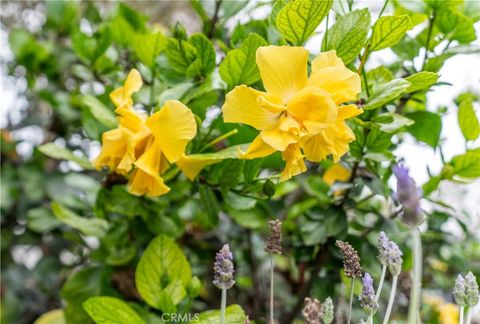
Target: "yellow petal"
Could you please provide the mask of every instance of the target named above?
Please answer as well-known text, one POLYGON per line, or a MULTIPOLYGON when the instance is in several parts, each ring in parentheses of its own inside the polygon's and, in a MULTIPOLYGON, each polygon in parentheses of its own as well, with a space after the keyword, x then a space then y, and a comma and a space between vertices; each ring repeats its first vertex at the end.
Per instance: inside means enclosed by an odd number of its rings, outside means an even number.
POLYGON ((176 164, 179 169, 183 172, 190 181, 193 181, 197 176, 206 166, 214 164, 220 161, 220 159, 213 159, 195 158, 197 157, 183 155, 177 160, 176 164))
POLYGON ((142 81, 140 73, 136 69, 132 69, 127 76, 127 78, 123 86, 116 89, 110 93, 110 98, 116 107, 126 104, 132 104, 131 98, 132 94, 140 89, 142 85, 142 81))
POLYGON ((344 120, 349 118, 354 117, 363 113, 363 109, 360 108, 353 104, 349 104, 351 105, 339 106, 338 109, 338 113, 337 120, 344 120))
POLYGON ((350 170, 346 168, 340 163, 336 163, 326 170, 326 171, 323 176, 324 181, 330 186, 337 181, 345 182, 350 178, 351 172, 350 170))
POLYGON ((128 189, 130 193, 138 196, 146 195, 150 197, 154 197, 162 195, 168 193, 171 189, 165 185, 162 178, 158 176, 153 176, 147 173, 140 169, 136 169, 133 173, 131 177, 128 185, 128 189))
POLYGON ((163 107, 159 111, 148 118, 146 123, 149 128, 161 147, 163 152, 170 163, 176 162, 183 154, 188 143, 196 134, 196 122, 193 114, 189 108, 179 101, 175 100, 168 100, 163 107))
POLYGON ((297 143, 299 138, 300 126, 294 119, 290 117, 282 116, 277 122, 276 124, 264 130, 260 133, 260 137, 264 142, 277 151, 285 151, 290 144, 297 143))
POLYGON ((337 108, 335 103, 328 92, 319 88, 307 87, 298 92, 288 104, 288 112, 291 114, 305 126, 309 132, 316 134, 322 129, 326 127, 328 123, 335 121, 337 117, 337 108))
POLYGON ((155 140, 140 158, 135 163, 136 168, 129 181, 129 190, 132 194, 139 195, 145 195, 155 197, 163 194, 169 191, 169 188, 165 185, 163 180, 160 175, 162 173, 169 167, 168 161, 164 157, 158 140, 155 140))
POLYGON ((267 46, 258 48, 256 54, 256 61, 264 86, 268 93, 282 99, 282 103, 285 104, 300 90, 305 86, 307 79, 307 71, 308 51, 302 47, 282 46, 267 46))
POLYGON ((319 55, 312 61, 311 68, 311 72, 312 74, 316 72, 321 69, 329 67, 338 66, 344 66, 343 62, 336 54, 336 50, 332 50, 330 51, 319 53, 319 55))
POLYGON ((260 158, 273 154, 275 151, 272 147, 265 143, 261 136, 259 134, 249 146, 247 150, 243 153, 241 154, 241 158, 246 159, 253 159, 260 158))
POLYGON ((286 161, 285 167, 281 174, 280 181, 285 181, 298 174, 305 172, 306 168, 303 155, 298 144, 293 144, 288 147, 282 154, 282 158, 286 161))
POLYGON ((243 85, 236 87, 226 95, 225 103, 222 108, 223 116, 225 122, 234 123, 241 123, 249 125, 259 130, 261 130, 273 124, 278 118, 280 112, 273 112, 265 108, 267 105, 264 98, 266 94, 243 85), (265 103, 261 106, 261 102, 265 103))
POLYGON ((324 68, 312 73, 307 83, 310 87, 317 87, 325 90, 330 93, 336 104, 339 104, 348 101, 356 100, 356 96, 361 90, 361 83, 360 78, 358 75, 342 65, 338 65, 336 66, 324 68))
POLYGON ((317 162, 326 159, 328 155, 332 155, 334 161, 337 162, 349 149, 349 143, 355 139, 355 137, 352 131, 343 120, 333 123, 327 128, 323 130, 318 134, 313 136, 302 139, 302 148, 308 160, 317 162))
POLYGON ((133 162, 135 161, 135 144, 131 132, 123 128, 117 128, 106 132, 102 136, 102 149, 100 154, 95 161, 94 164, 97 169, 100 169, 105 166, 121 174, 126 174, 131 170, 133 162))

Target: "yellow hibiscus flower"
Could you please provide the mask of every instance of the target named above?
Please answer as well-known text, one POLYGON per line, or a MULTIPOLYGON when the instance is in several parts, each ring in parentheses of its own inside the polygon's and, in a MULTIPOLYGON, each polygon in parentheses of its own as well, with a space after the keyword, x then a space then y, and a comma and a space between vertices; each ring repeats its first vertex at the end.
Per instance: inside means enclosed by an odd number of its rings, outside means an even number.
MULTIPOLYGON (((128 188, 131 193, 137 195, 158 196, 166 193, 171 189, 165 185, 161 176, 169 167, 173 163, 184 157, 184 152, 188 143, 196 134, 196 122, 193 114, 190 109, 177 100, 168 100, 160 110, 148 117, 135 111, 132 106, 133 102, 131 98, 132 94, 140 89, 142 82, 138 71, 132 70, 129 74, 124 86, 113 91, 110 96, 112 101, 117 107, 115 111, 119 116, 119 127, 106 132, 102 135, 102 150, 94 165, 99 169, 105 166, 116 172, 127 176, 133 168, 134 169, 129 179, 128 188)), ((189 171, 187 164, 184 168, 189 171)))
POLYGON ((362 90, 359 76, 345 67, 334 51, 321 53, 312 61, 310 77, 307 73, 308 51, 302 47, 278 46, 268 46, 257 49, 256 61, 266 93, 243 85, 238 86, 228 93, 222 109, 225 122, 242 123, 256 128, 260 133, 240 157, 247 159, 265 157, 277 151, 281 152, 286 165, 281 175, 281 180, 286 180, 306 170, 304 160, 321 161, 331 154, 336 162, 348 151, 348 143, 355 139, 353 132, 345 123, 346 119, 360 114, 364 111, 353 104, 341 105, 343 103, 356 100, 356 95, 362 90))

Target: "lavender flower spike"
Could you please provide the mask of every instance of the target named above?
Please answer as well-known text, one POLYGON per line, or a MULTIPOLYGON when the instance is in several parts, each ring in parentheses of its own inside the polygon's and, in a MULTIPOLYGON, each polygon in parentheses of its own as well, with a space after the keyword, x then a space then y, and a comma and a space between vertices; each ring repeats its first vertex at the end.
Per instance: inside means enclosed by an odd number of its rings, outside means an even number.
POLYGON ((329 297, 327 297, 323 305, 323 320, 325 324, 331 324, 334 318, 334 306, 331 298, 329 297))
POLYGON ((395 242, 389 240, 385 233, 382 231, 380 234, 378 241, 378 249, 379 253, 378 257, 382 265, 388 266, 390 271, 392 275, 397 275, 401 272, 401 268, 403 261, 402 257, 403 253, 395 242))
POLYGON ((222 248, 216 255, 214 265, 214 279, 213 281, 214 285, 220 289, 229 289, 234 285, 235 281, 233 280, 234 276, 234 272, 233 255, 231 252, 228 244, 225 244, 222 248))
POLYGON ((476 305, 479 301, 479 287, 476 281, 476 277, 474 276, 472 272, 467 272, 469 273, 465 276, 466 296, 466 302, 468 305, 472 307, 476 305))
POLYGON ((420 205, 420 201, 422 197, 421 192, 416 186, 415 182, 409 175, 409 170, 401 165, 397 165, 393 167, 393 172, 397 179, 397 190, 395 197, 398 202, 403 205, 404 209, 402 220, 409 225, 413 226, 417 226, 421 224, 424 220, 421 210, 420 205))
POLYGON ((459 274, 455 282, 455 286, 453 291, 453 295, 456 303, 460 306, 466 306, 466 283, 464 278, 459 274))
POLYGON ((370 315, 375 314, 378 308, 378 304, 375 300, 375 293, 373 285, 373 279, 369 273, 365 273, 364 277, 362 279, 362 293, 359 297, 360 303, 365 312, 370 315))
POLYGON ((320 302, 316 299, 311 300, 313 299, 306 297, 304 303, 305 301, 305 305, 302 312, 303 317, 306 324, 320 324, 320 320, 322 313, 322 307, 320 302))

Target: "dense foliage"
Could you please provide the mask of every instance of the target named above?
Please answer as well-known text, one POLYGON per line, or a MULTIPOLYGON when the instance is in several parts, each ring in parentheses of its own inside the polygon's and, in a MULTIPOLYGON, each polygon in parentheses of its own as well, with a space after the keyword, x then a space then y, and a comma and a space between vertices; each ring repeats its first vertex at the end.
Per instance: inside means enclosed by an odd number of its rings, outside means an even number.
MULTIPOLYGON (((275 316, 281 324, 301 320, 304 298, 333 299, 337 321, 347 318, 350 281, 342 270, 342 255, 335 245, 336 240, 348 241, 360 254, 362 267, 378 280, 382 267, 377 258, 377 238, 382 230, 403 250, 403 264, 391 319, 405 322, 410 296, 412 262, 410 226, 401 220, 406 211, 392 188, 392 167, 403 162, 396 150, 409 138, 442 154, 441 172, 429 174, 429 180, 421 185, 424 222, 420 227, 424 251, 421 314, 424 323, 448 323, 442 313, 453 300, 451 293, 457 274, 471 271, 480 277, 480 235, 471 224, 478 213, 469 215, 443 202, 437 190, 447 182, 455 189, 480 177, 478 93, 468 88, 453 101, 427 111, 427 99, 449 85, 448 80, 439 82, 444 62, 458 55, 479 55, 474 25, 480 18, 479 4, 472 1, 385 1, 379 13, 351 0, 249 2, 194 0, 180 3, 193 21, 201 22, 201 31, 191 34, 180 22, 169 26, 148 19, 148 5, 138 10, 125 4, 104 5, 93 2, 47 1, 31 9, 44 17, 41 27, 31 31, 18 20, 6 26, 13 59, 8 64, 9 80, 26 86, 19 88, 28 103, 24 110, 8 109, 12 117, 2 132, 1 165, 2 323, 30 323, 46 312, 40 323, 55 323, 63 318, 69 323, 112 323, 164 323, 163 313, 201 314, 191 322, 218 323, 221 291, 212 283, 215 254, 228 242, 235 267, 235 284, 228 291, 227 323, 244 323, 246 313, 255 323, 269 322, 270 256, 263 248, 269 232, 268 220, 281 219, 282 253, 274 255, 275 316), (259 63, 258 51, 268 45, 281 45, 299 49, 309 41, 309 74, 312 79, 318 53, 334 50, 350 73, 361 79, 361 92, 352 99, 346 94, 333 105, 359 107, 346 121, 344 134, 353 134, 346 154, 318 153, 322 158, 309 158, 306 144, 295 153, 308 155, 305 169, 290 161, 283 149, 253 160, 241 157, 260 131, 235 120, 226 103, 240 84, 273 94, 259 63), (164 110, 173 99, 181 102, 194 113, 176 122, 179 127, 191 122, 197 131, 185 143, 188 162, 202 165, 192 177, 175 156, 161 176, 171 191, 147 195, 133 190, 128 172, 115 172, 91 162, 99 155, 103 133, 116 129, 124 118, 108 95, 122 86, 133 68, 138 70, 144 85, 132 95, 132 107, 149 115, 164 110), (458 116, 458 125, 464 137, 457 145, 466 148, 462 154, 443 160, 442 117, 453 110, 458 116), (373 68, 368 59, 382 49, 394 58, 391 63, 373 68), (257 19, 253 12, 269 13, 257 19)), ((353 322, 366 317, 355 297, 353 322)), ((159 128, 153 136, 164 139, 174 135, 159 128)), ((354 287, 355 296, 363 294, 360 280, 354 287)), ((388 293, 380 295, 381 306, 388 302, 388 293)), ((378 322, 386 306, 379 308, 378 322)), ((246 92, 239 100, 249 100, 246 92)))

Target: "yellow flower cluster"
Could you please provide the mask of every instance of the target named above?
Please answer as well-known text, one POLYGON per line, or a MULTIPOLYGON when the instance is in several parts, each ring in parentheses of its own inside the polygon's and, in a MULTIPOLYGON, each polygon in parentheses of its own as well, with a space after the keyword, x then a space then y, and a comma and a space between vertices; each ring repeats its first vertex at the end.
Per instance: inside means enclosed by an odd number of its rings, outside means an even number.
POLYGON ((259 134, 246 151, 242 153, 242 158, 249 159, 264 157, 279 151, 286 162, 285 168, 281 175, 281 180, 286 180, 306 170, 304 158, 313 161, 320 161, 331 155, 336 162, 348 151, 348 144, 355 139, 354 134, 344 121, 349 118, 361 114, 362 110, 353 104, 341 105, 346 102, 354 101, 361 88, 360 76, 345 67, 334 51, 321 53, 312 61, 310 77, 307 72, 308 51, 302 47, 278 46, 268 46, 257 49, 256 61, 266 93, 243 85, 235 87, 227 96, 222 109, 225 122, 248 124, 259 130, 259 134))
MULTIPOLYGON (((320 161, 331 155, 336 163, 348 150, 348 143, 354 140, 354 134, 344 121, 363 112, 354 104, 344 104, 355 100, 361 86, 359 76, 345 67, 334 51, 322 53, 312 61, 310 76, 307 72, 308 51, 301 47, 277 46, 268 46, 257 49, 256 61, 266 92, 259 91, 244 85, 238 86, 228 93, 222 109, 225 122, 242 123, 252 126, 261 131, 245 152, 241 151, 238 158, 249 159, 265 157, 277 151, 281 152, 286 165, 281 175, 281 180, 286 180, 306 170, 304 159, 320 161)), ((220 161, 215 159, 189 157, 184 154, 187 144, 196 134, 196 124, 194 116, 190 109, 177 100, 170 100, 157 112, 149 116, 134 109, 132 95, 142 87, 141 76, 137 70, 132 70, 128 75, 124 85, 110 94, 119 122, 118 128, 105 132, 102 137, 102 150, 95 162, 96 169, 106 167, 129 178, 128 190, 135 195, 159 196, 169 191, 161 175, 174 163, 192 180, 204 166, 220 161)), ((335 168, 330 171, 334 173, 339 169, 335 168)), ((342 173, 341 179, 348 176, 342 173)))
POLYGON ((161 175, 169 168, 170 164, 185 158, 184 153, 187 144, 196 134, 196 124, 194 116, 190 109, 177 100, 170 100, 157 112, 148 117, 143 113, 135 111, 133 107, 132 94, 140 89, 142 85, 141 76, 137 70, 132 70, 128 75, 124 85, 111 93, 110 98, 116 107, 115 111, 118 116, 119 122, 118 128, 105 132, 102 136, 102 150, 94 165, 99 169, 105 166, 118 173, 129 177, 128 189, 132 194, 139 195, 158 196, 166 193, 171 189, 165 185, 161 175))

